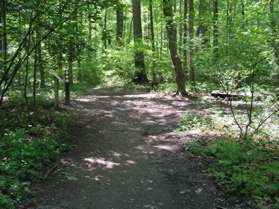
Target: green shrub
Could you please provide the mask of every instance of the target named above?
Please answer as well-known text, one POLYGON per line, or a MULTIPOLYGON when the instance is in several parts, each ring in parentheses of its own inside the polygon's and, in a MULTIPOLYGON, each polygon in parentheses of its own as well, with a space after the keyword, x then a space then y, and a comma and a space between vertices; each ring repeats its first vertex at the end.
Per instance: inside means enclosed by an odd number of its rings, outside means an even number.
POLYGON ((230 194, 239 195, 251 199, 259 208, 263 208, 268 205, 273 205, 273 208, 278 208, 279 186, 279 159, 278 161, 279 152, 278 147, 273 144, 267 143, 269 144, 258 143, 251 141, 244 142, 242 143, 232 139, 226 139, 222 138, 207 147, 201 147, 201 145, 194 145, 192 149, 194 154, 199 154, 213 156, 215 159, 215 163, 211 170, 215 177, 218 186, 226 192, 230 194))
POLYGON ((44 178, 43 172, 44 168, 50 164, 58 155, 61 152, 68 148, 69 130, 72 124, 73 118, 72 114, 65 111, 57 111, 46 109, 39 107, 36 112, 28 111, 18 111, 21 109, 14 109, 13 111, 7 112, 5 119, 6 123, 1 123, 0 146, 0 209, 10 209, 17 208, 17 205, 28 205, 32 199, 31 186, 33 182, 39 181, 44 178))

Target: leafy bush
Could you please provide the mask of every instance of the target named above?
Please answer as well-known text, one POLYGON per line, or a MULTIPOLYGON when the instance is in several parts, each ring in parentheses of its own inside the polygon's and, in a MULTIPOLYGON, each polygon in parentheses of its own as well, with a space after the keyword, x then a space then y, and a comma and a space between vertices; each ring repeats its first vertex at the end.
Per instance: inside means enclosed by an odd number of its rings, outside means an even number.
POLYGON ((249 141, 242 143, 232 139, 226 139, 222 138, 207 147, 201 147, 201 145, 195 145, 192 150, 194 154, 198 154, 202 153, 202 155, 212 156, 216 159, 214 165, 211 170, 216 179, 218 186, 225 191, 230 194, 240 195, 242 197, 247 197, 260 208, 278 208, 279 203, 278 199, 279 195, 279 162, 278 158, 279 154, 278 145, 269 143, 258 143, 251 141, 249 141))
POLYGON ((26 111, 19 111, 16 109, 7 113, 4 119, 7 122, 1 124, 0 145, 0 208, 7 209, 17 208, 20 204, 28 205, 32 200, 31 186, 33 182, 41 180, 44 178, 43 173, 43 168, 50 164, 57 156, 61 152, 68 148, 67 141, 69 138, 69 134, 67 133, 73 120, 72 115, 65 111, 63 112, 49 111, 38 107, 38 112, 26 111))

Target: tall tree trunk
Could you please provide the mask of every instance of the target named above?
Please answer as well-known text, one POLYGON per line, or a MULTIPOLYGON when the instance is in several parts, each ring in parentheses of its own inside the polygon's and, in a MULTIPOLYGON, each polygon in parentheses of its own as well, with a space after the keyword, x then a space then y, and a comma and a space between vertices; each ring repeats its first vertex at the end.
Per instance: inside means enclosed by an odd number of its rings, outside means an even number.
POLYGON ((185 76, 183 72, 182 63, 178 55, 177 50, 177 29, 173 14, 173 9, 172 0, 163 0, 163 7, 164 13, 166 20, 166 27, 168 36, 169 48, 173 64, 174 64, 176 79, 178 93, 179 93, 183 96, 187 96, 187 94, 185 88, 185 76))
POLYGON ((183 53, 183 36, 184 38, 183 33, 184 33, 183 26, 184 25, 183 22, 183 0, 179 0, 179 21, 180 19, 179 24, 179 54, 182 55, 183 53))
POLYGON ((7 35, 6 18, 6 0, 1 0, 0 5, 0 59, 1 57, 0 64, 0 73, 2 73, 5 71, 7 60, 7 35))
POLYGON ((230 44, 232 33, 232 23, 233 19, 232 14, 233 6, 231 1, 229 0, 227 0, 227 6, 226 10, 227 14, 226 21, 226 52, 228 56, 230 44))
POLYGON ((149 82, 148 81, 147 76, 146 74, 144 53, 142 49, 142 37, 143 39, 142 32, 141 12, 141 0, 132 0, 133 12, 133 25, 134 33, 135 49, 136 47, 135 54, 135 69, 136 67, 134 82, 141 84, 149 82))
POLYGON ((218 0, 214 0, 212 1, 213 3, 213 64, 217 64, 218 63, 219 55, 219 27, 218 23, 219 15, 218 0))
MULTIPOLYGON (((34 52, 34 60, 33 75, 33 104, 34 108, 36 106, 36 102, 37 88, 37 74, 38 70, 37 72, 38 66, 38 48, 37 46, 34 52)), ((34 43, 36 43, 37 39, 37 34, 35 34, 34 43)))
POLYGON ((164 30, 163 21, 161 21, 160 26, 160 53, 159 51, 160 60, 162 60, 163 55, 164 41, 164 32, 165 34, 164 30))
MULTIPOLYGON (((36 71, 39 73, 40 79, 40 88, 45 88, 46 84, 45 78, 45 74, 43 62, 42 47, 42 42, 40 41, 38 44, 36 51, 36 66, 37 64, 36 69, 37 67, 36 71)), ((40 11, 37 11, 37 14, 38 18, 36 19, 35 26, 36 40, 41 40, 42 37, 41 26, 40 27, 41 21, 40 15, 41 17, 40 11)))
POLYGON ((206 36, 207 29, 205 21, 206 19, 206 1, 204 0, 200 0, 199 5, 199 24, 197 32, 197 35, 201 37, 202 39, 202 43, 205 44, 209 41, 207 39, 206 36))
POLYGON ((183 57, 184 63, 183 61, 184 67, 184 71, 187 72, 188 70, 188 0, 184 0, 184 18, 183 22, 184 26, 183 43, 183 57))
POLYGON ((62 61, 63 57, 62 52, 60 47, 58 54, 57 61, 58 70, 57 71, 56 70, 57 74, 58 75, 54 76, 54 94, 55 102, 55 106, 58 110, 59 106, 59 99, 60 101, 59 94, 59 72, 63 72, 63 63, 62 61))
POLYGON ((107 15, 108 17, 107 12, 107 10, 105 10, 104 22, 103 31, 103 35, 102 39, 103 37, 104 49, 107 49, 108 48, 107 44, 108 46, 108 39, 107 24, 107 15))
POLYGON ((189 25, 188 29, 189 33, 189 68, 190 81, 195 85, 195 74, 194 57, 193 59, 194 53, 194 2, 193 0, 189 0, 189 25))
POLYGON ((116 39, 118 44, 121 45, 123 44, 124 25, 124 10, 122 2, 117 5, 116 14, 117 25, 116 28, 116 39))
POLYGON ((81 12, 77 14, 75 18, 76 18, 75 29, 75 39, 76 45, 75 43, 76 48, 77 66, 78 70, 77 79, 80 83, 81 80, 82 74, 81 62, 82 56, 82 48, 80 43, 82 42, 82 41, 79 34, 80 28, 83 28, 83 13, 81 12))
MULTIPOLYGON (((270 18, 271 24, 272 38, 271 36, 272 41, 272 45, 274 53, 276 65, 277 65, 277 71, 276 82, 278 89, 279 87, 279 41, 278 43, 279 37, 279 25, 277 21, 277 18, 279 18, 279 12, 276 13, 275 11, 274 4, 275 1, 274 0, 270 0, 270 18)), ((278 93, 279 95, 279 92, 278 93)))
POLYGON ((241 8, 242 22, 242 26, 241 24, 242 28, 243 30, 247 22, 246 19, 245 4, 244 0, 241 0, 241 8))
POLYGON ((46 86, 45 73, 43 61, 42 49, 42 45, 43 44, 39 43, 38 48, 38 67, 40 75, 40 88, 45 88, 46 86))
POLYGON ((152 83, 155 83, 156 81, 155 63, 156 52, 155 39, 154 25, 153 4, 153 0, 149 0, 149 9, 150 25, 150 37, 152 49, 152 54, 153 52, 152 59, 152 83))
MULTIPOLYGON (((28 81, 29 75, 29 56, 26 61, 25 72, 24 87, 24 91, 23 96, 26 102, 27 105, 28 103, 28 85, 29 79, 28 81)), ((25 45, 25 48, 26 54, 29 54, 30 48, 30 37, 29 37, 25 45)))

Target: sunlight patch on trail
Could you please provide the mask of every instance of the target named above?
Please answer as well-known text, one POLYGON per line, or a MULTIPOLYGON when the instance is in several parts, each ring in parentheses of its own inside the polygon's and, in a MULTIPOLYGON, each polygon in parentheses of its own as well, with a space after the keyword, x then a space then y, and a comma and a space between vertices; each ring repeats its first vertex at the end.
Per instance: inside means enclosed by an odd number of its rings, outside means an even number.
POLYGON ((120 163, 116 163, 111 161, 108 161, 103 158, 94 158, 90 157, 92 158, 84 158, 84 161, 90 165, 88 166, 97 165, 103 166, 107 169, 113 169, 115 167, 120 165, 120 163))

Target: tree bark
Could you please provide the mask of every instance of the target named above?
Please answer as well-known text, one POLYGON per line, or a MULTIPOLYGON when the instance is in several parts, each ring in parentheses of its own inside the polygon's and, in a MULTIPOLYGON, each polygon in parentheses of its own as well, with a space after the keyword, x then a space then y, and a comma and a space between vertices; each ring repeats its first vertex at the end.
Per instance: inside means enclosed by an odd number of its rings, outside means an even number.
POLYGON ((226 51, 227 55, 229 54, 230 42, 231 42, 232 34, 232 28, 233 18, 232 14, 233 6, 231 1, 229 0, 227 0, 227 6, 226 10, 227 14, 226 21, 226 51))
POLYGON ((219 27, 218 23, 219 15, 218 0, 214 0, 212 1, 213 3, 213 64, 217 64, 218 63, 219 55, 219 27))
POLYGON ((6 19, 6 0, 1 0, 0 5, 0 53, 1 57, 0 64, 0 71, 1 73, 5 71, 7 60, 7 36, 6 19))
POLYGON ((102 33, 103 36, 102 39, 103 37, 104 49, 106 49, 108 48, 108 39, 107 24, 107 15, 108 17, 107 12, 107 10, 105 10, 104 21, 103 35, 102 33))
POLYGON ((189 68, 190 81, 195 85, 195 81, 196 77, 195 74, 194 57, 193 59, 194 53, 194 2, 193 0, 189 0, 189 25, 188 29, 189 33, 189 68))
POLYGON ((208 38, 207 40, 206 36, 207 29, 205 21, 206 16, 205 18, 206 12, 206 1, 204 0, 200 0, 199 5, 199 24, 197 32, 197 35, 201 37, 202 39, 202 43, 205 44, 208 42, 208 38))
POLYGON ((117 5, 116 14, 116 19, 117 23, 116 30, 116 39, 118 44, 121 45, 123 44, 124 25, 124 10, 123 5, 124 4, 120 3, 117 5))
POLYGON ((184 0, 184 18, 183 22, 184 26, 183 43, 183 55, 184 63, 183 61, 184 67, 185 72, 189 71, 188 70, 188 0, 184 0))
POLYGON ((173 9, 172 0, 163 0, 163 7, 164 13, 166 20, 166 27, 168 36, 169 48, 171 56, 172 61, 174 65, 176 78, 177 90, 182 96, 187 96, 187 94, 185 88, 185 76, 183 72, 182 63, 178 55, 177 50, 177 29, 175 21, 174 22, 173 9))
POLYGON ((155 63, 156 52, 155 39, 154 25, 153 4, 153 0, 149 0, 149 9, 150 25, 150 36, 152 51, 152 55, 153 53, 152 58, 152 83, 155 83, 156 81, 155 63))
MULTIPOLYGON (((278 43, 279 37, 279 28, 278 30, 279 25, 277 21, 277 19, 279 16, 279 12, 277 13, 275 12, 274 3, 275 2, 274 0, 270 0, 270 17, 271 27, 272 35, 271 40, 274 53, 276 66, 277 66, 276 75, 277 73, 276 80, 277 81, 275 81, 278 88, 279 88, 279 41, 278 43), (277 14, 278 16, 275 15, 277 14)), ((279 92, 278 93, 279 95, 279 92)))
POLYGON ((142 31, 141 12, 141 1, 139 0, 132 0, 133 12, 133 24, 134 34, 135 48, 136 46, 135 55, 135 67, 136 69, 134 79, 133 81, 136 83, 141 84, 147 83, 148 81, 146 73, 145 64, 145 60, 144 53, 142 49, 142 37, 143 39, 142 31))

